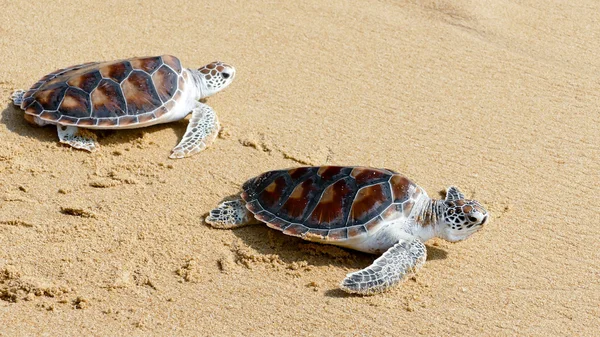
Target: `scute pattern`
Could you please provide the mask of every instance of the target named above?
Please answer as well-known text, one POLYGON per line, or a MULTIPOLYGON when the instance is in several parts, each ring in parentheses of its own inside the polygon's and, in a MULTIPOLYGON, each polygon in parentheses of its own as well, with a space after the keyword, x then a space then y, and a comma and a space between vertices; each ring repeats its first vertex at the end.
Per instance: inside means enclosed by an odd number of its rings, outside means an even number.
POLYGON ((64 96, 65 91, 69 87, 55 87, 53 88, 49 88, 44 90, 40 90, 36 96, 37 102, 46 110, 57 110, 64 96))
POLYGON ((127 111, 129 115, 136 115, 155 110, 162 104, 152 82, 151 76, 142 71, 136 70, 131 73, 129 77, 121 83, 121 87, 124 96, 127 102, 127 111))
POLYGON ((158 92, 160 99, 164 102, 168 101, 174 95, 177 90, 178 86, 178 77, 177 73, 170 68, 163 64, 152 76, 155 83, 163 83, 156 88, 158 92))
POLYGON ((383 212, 392 202, 390 190, 390 186, 387 182, 379 184, 367 186, 362 188, 356 193, 350 214, 350 218, 349 225, 362 225, 369 221, 383 212))
MULTIPOLYGON (((309 209, 310 215, 302 222, 311 228, 325 228, 329 229, 345 227, 348 213, 349 210, 352 206, 353 197, 356 187, 351 179, 347 178, 342 178, 329 185, 323 190, 319 201, 311 211, 309 209)), ((331 181, 331 179, 323 179, 326 181, 331 181)))
POLYGON ((120 86, 111 79, 102 79, 96 89, 92 92, 91 96, 93 105, 92 117, 97 118, 107 118, 123 116, 127 114, 127 105, 120 86))
POLYGON ((72 87, 68 87, 64 95, 63 99, 60 105, 60 110, 65 116, 79 118, 86 117, 90 117, 90 109, 89 94, 80 89, 72 87))
POLYGON ((151 74, 162 65, 162 61, 160 56, 156 56, 158 57, 151 57, 137 58, 130 61, 131 64, 134 69, 138 69, 143 71, 149 74, 151 74))
POLYGON ((369 230, 373 230, 386 219, 403 216, 403 204, 413 201, 412 193, 421 190, 418 186, 406 178, 390 170, 361 167, 324 166, 320 167, 302 167, 285 170, 270 171, 249 180, 244 184, 242 197, 246 202, 246 206, 258 220, 266 222, 268 226, 282 231, 286 234, 296 236, 315 241, 336 241, 366 235, 369 230))
POLYGON ((102 76, 99 71, 92 71, 79 76, 73 77, 66 83, 70 86, 79 88, 89 94, 95 89, 102 78, 102 76))
POLYGON ((99 68, 100 73, 102 74, 103 78, 111 79, 117 83, 120 83, 127 78, 133 69, 132 65, 126 61, 118 62, 111 64, 109 64, 99 68))
POLYGON ((177 73, 180 74, 182 70, 182 67, 179 59, 173 56, 169 55, 163 55, 162 58, 163 62, 167 65, 177 73))
POLYGON ((315 197, 315 194, 318 190, 316 184, 315 178, 309 178, 295 187, 290 196, 280 209, 280 212, 283 212, 287 214, 290 221, 297 222, 303 221, 305 211, 309 202, 315 197))
POLYGON ((32 115, 36 115, 36 116, 41 114, 44 112, 44 108, 37 102, 33 102, 33 104, 29 104, 28 107, 25 111, 27 114, 32 115))
POLYGON ((135 58, 99 63, 87 63, 56 71, 45 76, 37 82, 24 94, 21 106, 26 114, 36 116, 45 121, 68 125, 113 127, 147 122, 166 114, 182 96, 185 82, 183 69, 179 60, 175 56, 164 55, 151 57, 135 58))

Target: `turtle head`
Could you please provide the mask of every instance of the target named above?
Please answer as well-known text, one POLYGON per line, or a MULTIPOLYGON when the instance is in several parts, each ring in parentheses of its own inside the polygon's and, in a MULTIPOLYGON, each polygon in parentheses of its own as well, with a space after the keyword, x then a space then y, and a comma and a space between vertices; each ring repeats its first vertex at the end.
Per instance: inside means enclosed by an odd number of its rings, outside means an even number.
POLYGON ((200 94, 200 99, 208 97, 220 91, 228 86, 233 81, 236 72, 234 67, 219 61, 215 61, 198 69, 197 78, 200 94))
POLYGON ((440 236, 445 239, 452 242, 464 240, 472 234, 482 228, 488 219, 489 215, 486 209, 477 201, 465 199, 464 195, 456 187, 452 186, 447 191, 445 200, 441 201, 443 211, 441 215, 440 230, 440 236))

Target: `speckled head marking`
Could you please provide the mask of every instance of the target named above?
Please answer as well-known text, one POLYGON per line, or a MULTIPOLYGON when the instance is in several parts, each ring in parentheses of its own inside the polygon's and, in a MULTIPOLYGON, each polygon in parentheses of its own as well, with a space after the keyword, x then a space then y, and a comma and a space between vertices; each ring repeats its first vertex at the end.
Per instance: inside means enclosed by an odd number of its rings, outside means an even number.
POLYGON ((235 76, 235 69, 234 67, 219 61, 215 61, 198 69, 198 76, 197 78, 201 93, 201 99, 212 95, 227 87, 233 80, 235 76))
POLYGON ((445 201, 440 201, 443 211, 441 219, 442 231, 442 236, 449 241, 458 241, 466 239, 470 235, 481 228, 487 221, 489 215, 486 209, 477 201, 465 199, 463 194, 455 187, 453 186, 448 189, 445 201))

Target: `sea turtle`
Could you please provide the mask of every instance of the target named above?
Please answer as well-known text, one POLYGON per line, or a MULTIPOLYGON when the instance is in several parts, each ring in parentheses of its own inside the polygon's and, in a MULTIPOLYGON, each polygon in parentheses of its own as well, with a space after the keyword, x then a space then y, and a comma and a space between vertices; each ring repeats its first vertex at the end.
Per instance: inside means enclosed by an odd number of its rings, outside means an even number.
POLYGON ((26 91, 18 89, 12 96, 13 103, 25 111, 25 118, 28 122, 39 125, 56 124, 60 142, 79 149, 94 151, 98 146, 92 133, 80 129, 131 129, 180 120, 192 113, 186 132, 179 144, 172 151, 170 158, 183 158, 201 151, 213 142, 219 130, 219 122, 214 111, 200 100, 212 95, 227 87, 235 77, 235 69, 230 65, 220 62, 214 62, 196 70, 183 68, 179 59, 170 55, 141 57, 105 62, 96 62, 86 63, 59 70, 45 76, 26 91))
POLYGON ((250 224, 264 222, 270 227, 281 231, 286 234, 321 243, 332 244, 364 252, 383 255, 375 260, 373 264, 362 270, 348 274, 339 286, 345 291, 364 295, 383 292, 401 281, 408 275, 417 271, 426 261, 426 249, 424 242, 434 237, 439 237, 452 242, 463 240, 481 228, 488 220, 488 211, 475 200, 469 200, 454 186, 447 189, 446 198, 442 200, 431 200, 423 189, 404 176, 391 170, 363 167, 322 166, 270 171, 249 180, 244 184, 240 199, 223 202, 209 213, 206 222, 215 228, 228 229, 250 224))

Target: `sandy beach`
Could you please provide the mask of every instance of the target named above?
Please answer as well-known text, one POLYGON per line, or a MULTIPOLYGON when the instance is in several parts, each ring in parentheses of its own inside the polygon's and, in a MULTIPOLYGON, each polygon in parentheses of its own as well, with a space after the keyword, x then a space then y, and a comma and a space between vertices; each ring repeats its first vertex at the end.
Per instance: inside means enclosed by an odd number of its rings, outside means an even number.
POLYGON ((0 336, 416 336, 596 336, 600 322, 600 113, 600 3, 593 1, 492 0, 484 3, 462 0, 252 2, 114 1, 0 1, 3 17, 0 27, 0 141, 0 336), (265 171, 307 165, 361 165, 394 169, 411 178, 436 199, 449 185, 458 185, 467 196, 478 200, 491 212, 491 222, 466 241, 454 244, 436 238, 427 242, 428 261, 417 275, 387 293, 365 297, 348 295, 337 287, 346 274, 369 266, 375 256, 295 239, 263 226, 250 226, 230 231, 213 229, 204 223, 204 216, 224 198, 239 193, 244 181, 265 171), (55 126, 37 127, 28 124, 9 98, 15 89, 26 89, 51 71, 80 63, 161 54, 177 55, 185 67, 197 68, 217 59, 236 66, 237 75, 232 85, 206 102, 218 113, 222 129, 213 146, 189 158, 170 160, 169 153, 185 133, 187 120, 140 129, 96 132, 100 149, 92 154, 59 144, 55 126))

